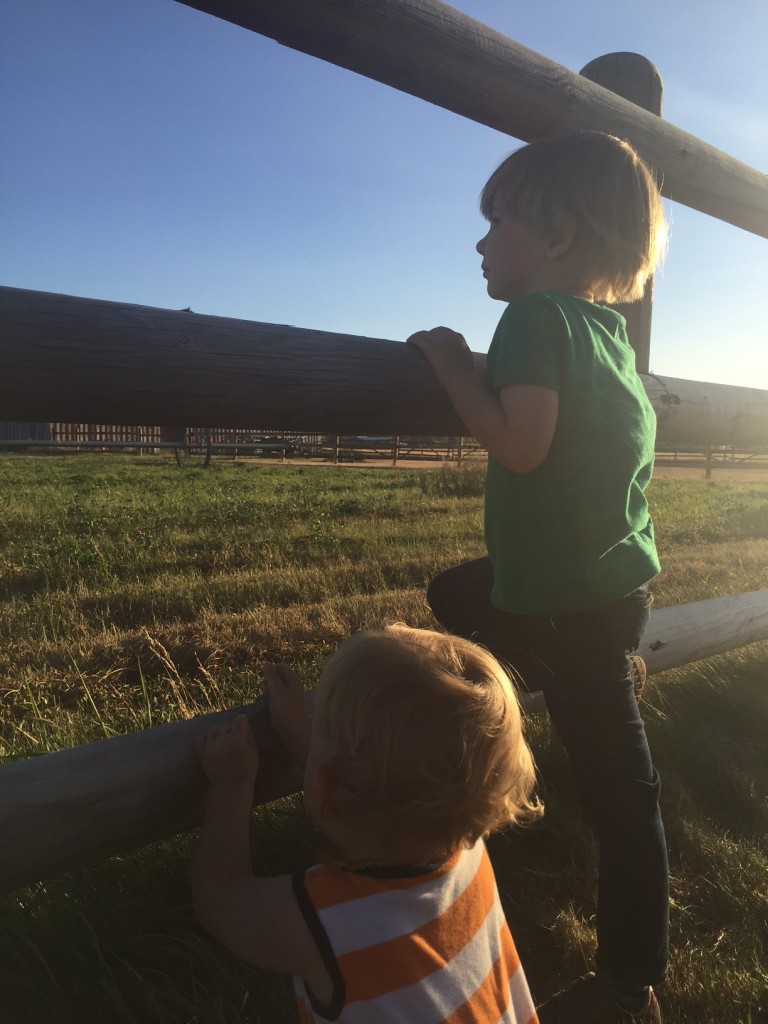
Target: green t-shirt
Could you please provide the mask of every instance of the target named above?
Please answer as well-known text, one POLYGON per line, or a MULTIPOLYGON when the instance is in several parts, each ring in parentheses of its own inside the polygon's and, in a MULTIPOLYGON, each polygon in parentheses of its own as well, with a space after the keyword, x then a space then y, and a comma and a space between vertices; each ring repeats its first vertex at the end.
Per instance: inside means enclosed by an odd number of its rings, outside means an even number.
POLYGON ((493 605, 503 610, 521 614, 552 615, 585 611, 617 600, 658 574, 659 565, 645 492, 653 467, 656 418, 635 368, 635 355, 627 340, 625 318, 608 307, 560 292, 537 292, 515 299, 502 315, 488 354, 487 384, 495 394, 509 384, 537 385, 555 389, 559 395, 558 419, 550 451, 541 466, 527 474, 516 474, 490 456, 486 485, 485 510, 486 543, 494 569, 493 605))

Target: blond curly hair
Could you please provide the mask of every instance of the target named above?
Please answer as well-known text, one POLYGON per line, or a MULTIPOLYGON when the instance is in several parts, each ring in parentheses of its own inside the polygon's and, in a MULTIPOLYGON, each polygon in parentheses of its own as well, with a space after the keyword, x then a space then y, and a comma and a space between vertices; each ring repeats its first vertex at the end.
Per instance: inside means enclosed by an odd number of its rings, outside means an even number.
POLYGON ((520 709, 510 677, 491 653, 463 638, 397 625, 355 634, 342 643, 323 670, 316 695, 314 728, 334 770, 333 803, 362 827, 384 840, 402 835, 434 843, 435 850, 453 849, 501 827, 537 817, 544 809, 533 795, 536 765, 523 735, 520 709))
POLYGON ((490 220, 505 214, 546 235, 570 219, 574 223, 576 243, 583 258, 582 285, 592 292, 596 301, 631 302, 642 297, 647 283, 664 254, 668 233, 659 188, 651 170, 628 142, 608 134, 589 130, 538 140, 511 153, 491 175, 480 196, 481 213, 490 220))

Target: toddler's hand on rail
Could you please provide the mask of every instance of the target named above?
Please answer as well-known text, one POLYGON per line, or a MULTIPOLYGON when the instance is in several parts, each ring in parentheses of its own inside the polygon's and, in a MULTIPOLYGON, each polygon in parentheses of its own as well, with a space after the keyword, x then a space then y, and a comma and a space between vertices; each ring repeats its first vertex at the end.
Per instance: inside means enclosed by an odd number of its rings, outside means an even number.
POLYGON ((420 350, 429 362, 440 384, 445 386, 450 379, 475 373, 474 359, 465 339, 462 335, 445 327, 437 327, 430 330, 416 332, 407 339, 406 343, 420 350))
POLYGON ((312 721, 305 709, 304 690, 300 679, 286 663, 276 664, 265 664, 262 670, 263 690, 268 702, 271 724, 282 740, 292 758, 303 766, 308 756, 312 730, 312 721))
POLYGON ((217 783, 255 782, 259 766, 259 757, 255 738, 246 715, 240 713, 230 725, 212 727, 208 732, 196 738, 195 747, 205 773, 210 782, 217 783))

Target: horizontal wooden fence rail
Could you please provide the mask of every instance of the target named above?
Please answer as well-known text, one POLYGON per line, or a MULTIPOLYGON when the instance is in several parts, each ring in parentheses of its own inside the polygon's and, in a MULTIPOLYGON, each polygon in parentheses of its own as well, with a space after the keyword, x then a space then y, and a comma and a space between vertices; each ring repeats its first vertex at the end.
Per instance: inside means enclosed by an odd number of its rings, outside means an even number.
MULTIPOLYGON (((650 675, 701 660, 763 640, 768 639, 768 589, 653 610, 638 652, 646 663, 650 675)), ((525 695, 524 706, 529 713, 544 710, 545 706, 542 693, 525 695)))
POLYGON ((213 725, 226 723, 242 710, 248 715, 260 750, 260 769, 253 803, 264 803, 298 790, 302 783, 282 744, 271 728, 265 705, 261 702, 250 706, 180 721, 0 766, 0 890, 6 890, 99 860, 115 853, 188 830, 201 822, 205 782, 193 745, 195 737, 213 725))
POLYGON ((639 374, 657 417, 657 440, 659 444, 726 445, 742 447, 768 445, 768 391, 751 388, 700 382, 651 374, 639 374))
POLYGON ((0 287, 0 419, 159 424, 163 426, 228 426, 241 428, 271 422, 283 429, 348 434, 464 434, 464 429, 421 355, 403 345, 388 341, 162 309, 0 287))
POLYGON ((179 0, 186 5, 262 34, 289 46, 431 102, 524 141, 528 141, 575 129, 603 130, 627 138, 661 174, 665 196, 768 238, 768 180, 766 176, 645 110, 437 0, 257 0, 179 0))
MULTIPOLYGON (((194 827, 201 821, 205 781, 193 749, 193 738, 211 726, 229 721, 242 709, 248 714, 260 749, 260 770, 253 803, 264 803, 300 789, 301 779, 269 724, 267 708, 263 703, 195 718, 20 761, 0 767, 0 888, 10 889, 194 827)), ((651 674, 768 638, 768 590, 653 611, 641 652, 651 674)), ((544 709, 542 694, 528 694, 522 700, 528 713, 544 709)))
MULTIPOLYGON (((459 436, 467 433, 420 353, 399 342, 12 288, 0 288, 0 420, 193 426, 248 427, 270 422, 290 431, 346 434, 459 436)), ((768 391, 641 374, 658 417, 660 443, 756 446, 768 444, 768 391)), ((477 365, 484 365, 485 355, 476 355, 477 365)))

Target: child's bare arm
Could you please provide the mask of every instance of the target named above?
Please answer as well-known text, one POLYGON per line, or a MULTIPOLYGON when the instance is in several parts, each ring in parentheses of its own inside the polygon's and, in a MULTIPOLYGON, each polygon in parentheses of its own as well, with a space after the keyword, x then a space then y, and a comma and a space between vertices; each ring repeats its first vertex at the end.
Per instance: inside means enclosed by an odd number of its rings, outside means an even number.
POLYGON ((473 357, 462 335, 443 327, 419 332, 408 338, 408 343, 419 349, 428 360, 439 382, 445 389, 457 413, 473 436, 505 467, 517 473, 527 473, 537 468, 547 456, 553 439, 559 408, 559 395, 554 389, 531 385, 509 385, 496 394, 489 392, 481 375, 475 368, 473 357))
POLYGON ((196 747, 209 783, 202 831, 192 870, 193 905, 200 924, 239 957, 260 968, 306 977, 313 972, 319 955, 293 895, 290 876, 263 878, 254 876, 251 865, 250 822, 254 784, 258 769, 258 752, 247 718, 241 714, 231 726, 213 729, 197 740, 196 747))
POLYGON ((289 666, 284 664, 265 664, 263 668, 264 689, 268 700, 271 724, 282 740, 292 758, 303 768, 308 756, 312 733, 312 720, 305 710, 303 685, 289 666))

